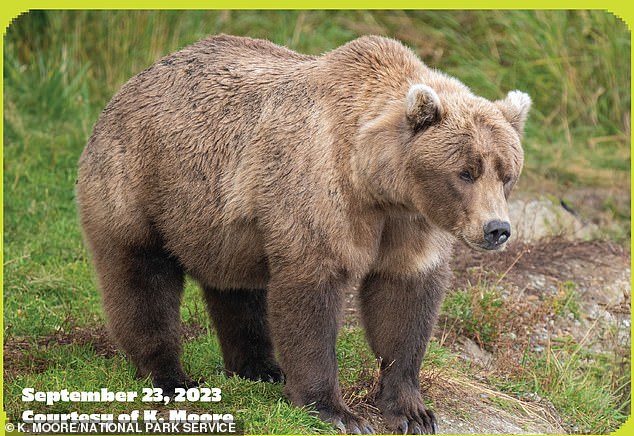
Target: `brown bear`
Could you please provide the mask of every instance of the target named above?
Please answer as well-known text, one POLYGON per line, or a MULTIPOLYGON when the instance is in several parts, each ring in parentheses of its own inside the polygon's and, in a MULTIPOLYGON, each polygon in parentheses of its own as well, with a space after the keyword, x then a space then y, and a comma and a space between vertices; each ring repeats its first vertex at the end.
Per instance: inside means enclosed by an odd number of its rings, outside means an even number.
POLYGON ((343 401, 338 383, 335 347, 346 292, 357 287, 367 339, 382 366, 377 402, 390 429, 404 433, 433 433, 437 427, 433 413, 425 408, 419 387, 419 370, 447 284, 449 259, 453 242, 460 239, 477 250, 501 250, 510 236, 506 199, 521 172, 523 157, 520 141, 531 98, 514 90, 503 100, 492 102, 477 96, 457 80, 424 65, 410 50, 395 40, 374 36, 362 37, 321 56, 306 56, 262 40, 221 35, 210 37, 166 57, 128 81, 105 108, 80 159, 77 192, 81 222, 97 272, 111 335, 137 366, 140 376, 150 375, 154 384, 168 391, 193 384, 182 368, 180 308, 184 273, 200 283, 221 345, 226 372, 255 380, 283 381, 292 404, 307 405, 345 432, 372 433, 370 424, 352 413, 343 401))

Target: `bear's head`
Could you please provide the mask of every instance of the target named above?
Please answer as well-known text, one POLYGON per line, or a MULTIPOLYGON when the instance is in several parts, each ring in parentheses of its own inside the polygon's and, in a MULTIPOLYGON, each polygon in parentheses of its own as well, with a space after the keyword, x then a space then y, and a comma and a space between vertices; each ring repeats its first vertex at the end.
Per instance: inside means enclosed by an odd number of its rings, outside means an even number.
POLYGON ((405 100, 405 116, 411 138, 408 146, 405 173, 417 191, 409 192, 415 206, 436 225, 452 233, 474 249, 496 250, 504 247, 511 234, 507 202, 508 195, 518 179, 523 165, 523 152, 520 141, 531 101, 528 95, 519 91, 510 91, 505 99, 494 102, 463 92, 449 93, 443 99, 428 85, 415 84, 411 86, 405 100))
POLYGON ((359 161, 357 167, 369 177, 368 182, 375 197, 387 203, 397 203, 422 215, 433 224, 450 233, 473 248, 481 250, 497 250, 503 248, 511 235, 507 199, 520 174, 523 163, 521 140, 524 125, 531 103, 530 97, 521 91, 511 91, 504 99, 493 102, 474 95, 464 87, 437 92, 430 86, 423 84, 412 84, 400 102, 363 127, 361 139, 373 143, 375 152, 371 163, 367 158, 359 161))

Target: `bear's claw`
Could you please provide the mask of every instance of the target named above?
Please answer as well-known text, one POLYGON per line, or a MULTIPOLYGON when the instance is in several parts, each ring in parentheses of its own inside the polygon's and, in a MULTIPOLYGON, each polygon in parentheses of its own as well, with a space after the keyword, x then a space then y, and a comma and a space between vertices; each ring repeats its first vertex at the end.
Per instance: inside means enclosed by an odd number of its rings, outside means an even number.
POLYGON ((236 373, 240 377, 254 381, 261 381, 275 383, 283 383, 285 380, 285 376, 277 364, 273 362, 264 362, 266 363, 252 364, 250 366, 244 367, 236 373))
POLYGON ((186 390, 193 387, 197 387, 205 381, 198 381, 188 378, 184 380, 180 380, 171 378, 167 378, 165 379, 154 379, 153 382, 154 387, 162 388, 163 392, 162 393, 163 396, 174 396, 176 388, 182 388, 186 390))
POLYGON ((411 416, 402 416, 398 417, 394 416, 390 417, 385 417, 385 421, 389 429, 392 428, 395 434, 436 434, 438 430, 435 417, 431 410, 421 409, 419 411, 411 416))
POLYGON ((375 434, 373 427, 364 419, 356 416, 349 412, 344 412, 335 415, 322 410, 320 413, 320 419, 331 423, 343 434, 375 434))

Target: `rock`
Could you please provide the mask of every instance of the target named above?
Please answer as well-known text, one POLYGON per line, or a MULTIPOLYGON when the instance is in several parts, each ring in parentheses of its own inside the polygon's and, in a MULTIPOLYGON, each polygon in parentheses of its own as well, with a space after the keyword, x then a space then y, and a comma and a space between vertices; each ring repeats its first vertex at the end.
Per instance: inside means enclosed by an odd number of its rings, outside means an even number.
POLYGON ((544 197, 535 199, 516 199, 509 201, 509 213, 513 228, 513 237, 525 242, 534 241, 553 236, 562 236, 569 239, 588 239, 597 231, 597 226, 591 223, 586 223, 581 219, 563 202, 556 203, 544 197))
POLYGON ((485 350, 480 348, 474 341, 469 338, 465 337, 461 337, 458 341, 460 345, 461 350, 460 357, 466 360, 471 361, 483 367, 490 367, 492 360, 492 354, 485 350))

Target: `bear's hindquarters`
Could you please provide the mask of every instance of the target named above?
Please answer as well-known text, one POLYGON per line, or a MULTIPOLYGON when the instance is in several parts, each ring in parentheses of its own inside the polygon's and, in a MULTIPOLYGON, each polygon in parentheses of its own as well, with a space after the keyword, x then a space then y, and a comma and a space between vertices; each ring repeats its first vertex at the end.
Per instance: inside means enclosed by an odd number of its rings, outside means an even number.
POLYGON ((274 382, 283 382, 283 375, 275 360, 270 335, 270 329, 267 316, 267 300, 266 290, 260 289, 243 289, 219 290, 209 287, 204 287, 204 293, 209 313, 215 327, 221 346, 223 354, 225 369, 228 375, 236 375, 256 381, 260 380, 274 382))
POLYGON ((182 348, 181 343, 182 329, 180 310, 184 275, 180 264, 160 247, 145 248, 122 246, 112 241, 97 245, 93 239, 93 259, 101 286, 102 296, 110 333, 115 341, 126 353, 137 367, 137 373, 139 377, 151 376, 154 386, 163 388, 165 394, 171 394, 176 387, 187 387, 195 384, 184 372, 181 365, 182 348))

